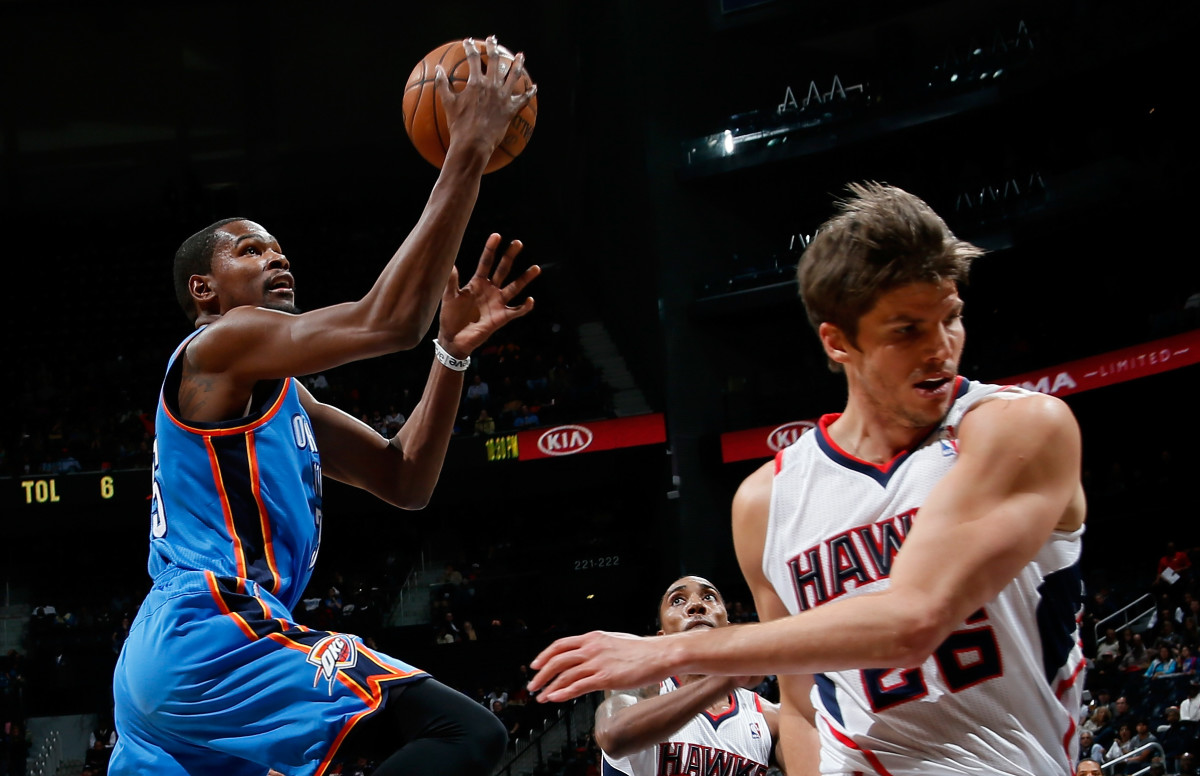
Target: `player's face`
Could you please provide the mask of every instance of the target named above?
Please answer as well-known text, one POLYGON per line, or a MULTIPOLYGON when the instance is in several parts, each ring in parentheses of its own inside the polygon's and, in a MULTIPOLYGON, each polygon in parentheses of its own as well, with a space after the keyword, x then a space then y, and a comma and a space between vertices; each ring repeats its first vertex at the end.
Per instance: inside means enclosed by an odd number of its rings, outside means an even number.
POLYGON ((209 284, 216 290, 222 313, 239 306, 249 305, 269 308, 293 313, 298 311, 295 305, 294 279, 289 271, 290 265, 277 241, 260 225, 247 221, 236 221, 221 227, 217 234, 218 241, 213 253, 209 284))
POLYGON ((1102 776, 1102 770, 1097 762, 1089 760, 1081 762, 1076 772, 1076 776, 1102 776))
POLYGON ((902 286, 881 295, 874 307, 860 318, 856 347, 845 341, 844 364, 851 390, 874 412, 881 415, 889 422, 915 429, 936 425, 948 410, 953 398, 955 378, 965 339, 962 317, 963 304, 952 280, 940 284, 916 283, 902 286))
POLYGON ((660 612, 661 632, 665 634, 677 633, 698 628, 713 628, 722 627, 728 624, 727 612, 720 594, 712 584, 700 577, 689 576, 679 579, 669 587, 660 604, 660 612))

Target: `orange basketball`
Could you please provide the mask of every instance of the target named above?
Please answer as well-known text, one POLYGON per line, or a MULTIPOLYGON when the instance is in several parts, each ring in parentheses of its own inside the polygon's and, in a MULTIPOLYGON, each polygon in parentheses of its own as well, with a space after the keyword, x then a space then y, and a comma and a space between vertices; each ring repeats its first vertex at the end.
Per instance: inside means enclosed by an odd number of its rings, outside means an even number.
MULTIPOLYGON (((470 72, 467 56, 461 41, 456 40, 437 47, 423 58, 414 68, 405 86, 402 104, 406 133, 422 157, 440 169, 445 160, 450 139, 449 130, 441 101, 435 88, 436 65, 441 64, 448 76, 450 88, 457 93, 465 87, 470 72)), ((489 173, 508 164, 523 151, 534 129, 537 113, 537 99, 536 94, 513 119, 504 138, 495 150, 483 172, 489 173)), ((514 58, 511 52, 501 46, 498 50, 502 71, 506 73, 514 58)), ((489 65, 485 42, 477 39, 475 45, 482 53, 482 64, 486 73, 489 65)), ((522 76, 519 87, 525 91, 533 85, 526 71, 522 76)))

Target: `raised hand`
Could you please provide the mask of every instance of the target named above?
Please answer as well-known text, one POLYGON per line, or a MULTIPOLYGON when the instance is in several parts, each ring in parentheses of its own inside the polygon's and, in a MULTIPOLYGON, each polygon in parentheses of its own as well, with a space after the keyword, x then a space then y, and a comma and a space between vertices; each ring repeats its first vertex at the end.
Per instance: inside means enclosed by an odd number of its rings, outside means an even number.
POLYGON ((595 631, 589 633, 557 640, 538 655, 529 665, 538 671, 527 687, 532 692, 541 691, 536 698, 542 702, 561 702, 596 690, 607 689, 629 689, 655 683, 672 673, 663 659, 666 654, 665 641, 676 636, 640 637, 627 634, 595 631))
POLYGON ((518 306, 509 305, 541 271, 537 265, 532 265, 513 281, 504 284, 514 260, 524 246, 519 240, 512 241, 496 265, 494 257, 501 243, 501 236, 494 233, 488 237, 475 272, 465 285, 460 288, 457 268, 453 268, 443 294, 439 323, 439 341, 446 350, 458 358, 465 357, 485 342, 491 335, 509 322, 530 312, 535 305, 531 296, 518 306))
POLYGON ((450 148, 454 149, 457 144, 478 144, 489 157, 502 140, 512 119, 529 101, 537 91, 536 83, 525 89, 521 88, 525 58, 523 53, 516 54, 509 67, 504 66, 500 47, 495 36, 490 36, 485 43, 489 69, 484 74, 481 54, 474 39, 463 40, 463 45, 468 61, 469 73, 467 83, 461 91, 455 93, 450 87, 448 76, 441 64, 436 67, 435 84, 446 118, 450 136, 450 148))

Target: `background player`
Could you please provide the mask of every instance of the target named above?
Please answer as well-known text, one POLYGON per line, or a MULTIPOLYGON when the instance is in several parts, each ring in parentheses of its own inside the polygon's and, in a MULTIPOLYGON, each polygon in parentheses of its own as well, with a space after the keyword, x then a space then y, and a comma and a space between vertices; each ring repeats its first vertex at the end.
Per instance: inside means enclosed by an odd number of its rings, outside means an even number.
MULTIPOLYGON (((654 776, 668 772, 686 773, 693 758, 702 765, 702 772, 765 774, 770 763, 778 730, 778 707, 741 686, 738 677, 685 675, 664 680, 660 685, 610 695, 597 710, 594 736, 603 753, 604 776, 654 776)), ((725 627, 729 624, 723 597, 711 583, 702 577, 685 576, 670 584, 659 605, 660 634, 725 627)))
POLYGON ((823 226, 799 263, 800 292, 831 366, 847 375, 848 404, 744 481, 733 502, 734 537, 740 563, 755 597, 762 624, 644 639, 600 633, 562 639, 537 656, 532 687, 552 702, 603 687, 633 686, 676 672, 781 675, 781 738, 794 773, 805 741, 820 735, 822 773, 870 772, 900 774, 1069 774, 1073 767, 1083 662, 1076 617, 1083 600, 1078 565, 1084 513, 1078 427, 1064 403, 1049 396, 967 382, 957 375, 964 333, 957 287, 980 250, 957 239, 923 201, 893 186, 854 185, 839 214, 823 226))
MULTIPOLYGON (((484 74, 474 42, 466 42, 470 77, 464 91, 453 95, 440 68, 436 82, 453 130, 449 153, 420 220, 362 300, 296 315, 294 278, 279 242, 259 224, 241 219, 223 220, 188 238, 175 257, 175 281, 180 302, 197 327, 171 358, 158 409, 149 569, 154 581, 121 654, 114 682, 119 738, 110 773, 265 775, 270 767, 289 774, 321 774, 353 729, 351 748, 384 760, 374 773, 486 774, 504 749, 505 733, 485 708, 347 635, 314 631, 289 620, 305 588, 320 546, 322 474, 359 486, 404 509, 425 506, 440 472, 471 351, 505 323, 532 310, 532 299, 517 307, 507 306, 539 272, 534 266, 505 287, 503 283, 521 244, 512 243, 491 275, 500 235, 489 236, 475 275, 460 289, 453 263, 479 190, 482 170, 512 119, 533 93, 513 93, 524 67, 519 54, 505 78, 497 69, 484 74), (422 399, 399 434, 390 440, 335 408, 318 403, 292 376, 315 373, 355 360, 411 348, 422 341, 441 300, 437 354, 422 399)), ((491 61, 498 61, 493 37, 486 44, 491 61)))

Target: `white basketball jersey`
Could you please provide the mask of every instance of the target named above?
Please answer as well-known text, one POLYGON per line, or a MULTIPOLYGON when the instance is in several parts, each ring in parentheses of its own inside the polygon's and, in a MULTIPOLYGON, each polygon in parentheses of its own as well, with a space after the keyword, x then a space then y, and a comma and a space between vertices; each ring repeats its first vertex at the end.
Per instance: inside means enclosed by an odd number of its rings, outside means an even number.
MULTIPOLYGON (((704 711, 694 717, 666 741, 621 758, 612 758, 603 752, 603 776, 670 776, 674 774, 713 774, 721 776, 764 776, 768 769, 773 740, 762 712, 760 696, 749 690, 738 688, 730 695, 730 708, 717 717, 704 711)), ((660 695, 673 691, 679 686, 677 680, 671 677, 660 684, 660 695)))
MULTIPOLYGON (((1072 774, 1077 740, 1074 720, 1081 703, 1083 657, 1078 624, 1084 597, 1079 566, 1081 528, 1073 533, 1055 532, 1020 574, 993 600, 972 615, 920 667, 888 670, 849 670, 816 675, 812 695, 821 742, 822 774, 864 773, 897 776, 967 774, 1053 776, 1072 774)), ((941 425, 916 447, 879 466, 850 456, 835 444, 826 430, 838 415, 823 416, 817 427, 778 454, 763 562, 764 573, 792 614, 847 597, 887 589, 892 562, 930 491, 955 463, 958 453, 957 429, 965 413, 984 399, 1018 398, 1029 393, 1019 388, 972 383, 960 377, 956 384, 956 398, 941 425)))

